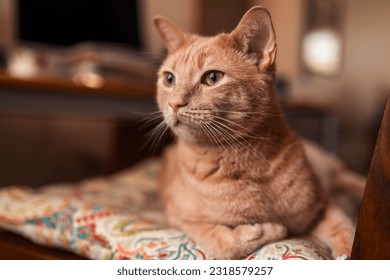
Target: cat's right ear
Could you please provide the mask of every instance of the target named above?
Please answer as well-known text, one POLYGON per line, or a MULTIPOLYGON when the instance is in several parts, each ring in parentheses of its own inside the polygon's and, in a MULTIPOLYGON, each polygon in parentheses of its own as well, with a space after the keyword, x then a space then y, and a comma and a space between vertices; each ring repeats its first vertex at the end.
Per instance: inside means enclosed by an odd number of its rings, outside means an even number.
POLYGON ((276 42, 274 29, 269 12, 264 8, 260 6, 256 6, 249 10, 243 17, 235 30, 232 31, 231 35, 236 44, 237 48, 241 51, 252 56, 252 54, 256 55, 258 59, 258 65, 260 69, 270 68, 274 64, 276 55, 276 42))
POLYGON ((156 16, 154 19, 154 23, 160 34, 169 53, 170 53, 177 49, 184 42, 186 35, 185 33, 172 22, 166 18, 161 16, 156 16))

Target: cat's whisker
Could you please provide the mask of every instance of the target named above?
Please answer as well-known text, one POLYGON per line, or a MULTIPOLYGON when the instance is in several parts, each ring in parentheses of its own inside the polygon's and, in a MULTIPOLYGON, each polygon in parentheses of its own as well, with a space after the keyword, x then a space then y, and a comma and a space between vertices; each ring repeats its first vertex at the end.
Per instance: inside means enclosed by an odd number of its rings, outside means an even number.
MULTIPOLYGON (((224 129, 220 127, 214 122, 212 124, 213 129, 217 134, 217 135, 221 137, 224 142, 228 144, 235 152, 236 153, 238 152, 236 143, 238 142, 236 138, 229 133, 229 132, 224 129)), ((227 156, 231 154, 227 152, 227 156)), ((223 146, 223 143, 222 144, 223 146)))
POLYGON ((245 111, 235 111, 227 110, 213 109, 212 112, 226 113, 235 114, 252 115, 259 114, 263 114, 263 112, 259 112, 253 111, 255 112, 245 111))
POLYGON ((133 114, 135 116, 143 118, 148 118, 149 116, 158 115, 156 114, 161 114, 161 112, 159 111, 146 112, 136 111, 131 109, 127 109, 126 112, 133 114))
MULTIPOLYGON (((226 137, 222 135, 221 135, 220 131, 211 125, 213 124, 202 120, 199 120, 201 124, 201 127, 202 129, 205 133, 218 147, 221 153, 224 151, 226 155, 229 155, 228 151, 224 144, 222 140, 218 139, 221 137, 227 144, 228 142, 229 141, 225 139, 226 137)), ((234 149, 234 146, 231 147, 234 149)))
POLYGON ((162 116, 158 116, 160 117, 151 118, 147 120, 144 120, 141 125, 140 128, 141 129, 146 128, 152 126, 154 126, 162 121, 163 121, 163 117, 162 116))
POLYGON ((160 139, 161 134, 164 129, 164 126, 162 122, 156 126, 150 131, 146 134, 147 138, 146 144, 149 146, 150 143, 150 148, 152 152, 153 147, 155 147, 155 145, 160 139))
POLYGON ((140 116, 143 116, 142 120, 146 120, 150 119, 159 118, 163 116, 162 112, 161 111, 157 111, 155 112, 151 112, 140 114, 140 116))
POLYGON ((159 140, 155 141, 152 147, 152 154, 155 155, 156 155, 158 151, 161 147, 170 131, 168 127, 166 125, 161 128, 163 129, 160 129, 160 132, 157 139, 159 140))
POLYGON ((161 114, 161 111, 157 110, 158 111, 146 112, 141 113, 144 115, 156 115, 161 114))
POLYGON ((218 114, 216 114, 213 112, 212 116, 217 117, 221 117, 221 115, 220 113, 228 114, 232 114, 236 116, 244 118, 247 120, 251 120, 255 122, 259 122, 260 120, 260 118, 255 114, 260 114, 258 115, 263 116, 266 114, 264 113, 259 113, 261 112, 254 113, 256 112, 251 113, 241 112, 223 111, 219 112, 217 110, 218 114))
MULTIPOLYGON (((238 144, 251 153, 257 156, 263 160, 268 164, 269 164, 269 162, 265 157, 265 156, 258 152, 251 144, 247 143, 246 143, 239 141, 238 144)), ((225 133, 228 135, 229 135, 229 131, 228 133, 225 129, 225 133)), ((230 135, 231 138, 234 138, 234 136, 230 135)))
POLYGON ((238 133, 234 130, 220 122, 214 121, 216 122, 212 122, 222 131, 224 131, 227 136, 228 136, 240 145, 246 149, 250 152, 258 156, 269 164, 269 161, 252 146, 254 145, 251 144, 244 138, 238 133), (237 137, 233 137, 236 135, 237 137))
POLYGON ((214 131, 213 127, 212 127, 207 123, 203 121, 200 122, 202 122, 202 126, 201 127, 206 134, 207 135, 208 135, 211 140, 216 144, 222 154, 223 151, 222 148, 227 152, 227 150, 226 148, 221 141, 221 140, 218 139, 218 135, 215 135, 215 131, 214 131))
POLYGON ((233 137, 223 130, 222 130, 217 126, 214 124, 212 127, 215 132, 224 142, 224 143, 220 140, 218 141, 221 141, 222 145, 225 148, 226 154, 229 158, 232 154, 228 152, 227 148, 224 145, 225 142, 237 155, 238 150, 234 142, 234 137, 233 137))
POLYGON ((212 112, 224 113, 233 114, 250 115, 255 115, 268 116, 272 116, 281 117, 285 116, 285 113, 275 114, 269 112, 259 111, 237 111, 225 110, 213 109, 212 112))
POLYGON ((151 130, 147 135, 148 138, 145 144, 146 145, 150 146, 150 151, 154 156, 165 140, 167 135, 170 131, 168 125, 164 122, 166 121, 161 121, 158 125, 151 130))
MULTIPOLYGON (((271 138, 263 137, 259 135, 255 134, 254 135, 248 134, 241 134, 243 133, 239 134, 243 137, 247 137, 249 138, 261 140, 268 141, 272 141, 272 139, 271 138)), ((224 121, 237 127, 244 130, 248 130, 249 129, 232 121, 225 118, 224 118, 217 116, 213 116, 216 118, 220 120, 224 121)), ((235 131, 233 131, 237 133, 239 132, 235 131)))
POLYGON ((218 119, 234 125, 244 130, 248 130, 248 128, 238 124, 237 123, 232 121, 225 118, 219 117, 221 116, 213 116, 218 119))
POLYGON ((147 116, 140 120, 141 124, 142 123, 139 129, 143 129, 148 127, 153 126, 157 123, 161 122, 163 120, 163 116, 161 112, 152 112, 154 113, 150 113, 149 116, 147 116))
POLYGON ((216 136, 216 137, 221 145, 224 149, 226 153, 225 154, 230 157, 231 155, 232 154, 228 152, 228 150, 225 145, 226 144, 232 149, 236 152, 237 152, 237 149, 235 145, 234 146, 234 142, 231 137, 222 131, 216 126, 215 127, 214 123, 210 123, 209 125, 212 130, 216 136))

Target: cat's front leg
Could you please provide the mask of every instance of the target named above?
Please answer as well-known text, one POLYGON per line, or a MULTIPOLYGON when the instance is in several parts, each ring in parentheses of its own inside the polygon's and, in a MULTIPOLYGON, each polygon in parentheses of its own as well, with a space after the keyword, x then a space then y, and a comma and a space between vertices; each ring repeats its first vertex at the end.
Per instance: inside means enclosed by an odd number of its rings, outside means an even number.
POLYGON ((188 236, 204 249, 208 254, 217 259, 240 259, 247 256, 263 245, 283 239, 287 236, 287 228, 282 225, 273 223, 251 224, 244 224, 233 228, 223 225, 219 225, 204 223, 187 223, 182 225, 188 236))

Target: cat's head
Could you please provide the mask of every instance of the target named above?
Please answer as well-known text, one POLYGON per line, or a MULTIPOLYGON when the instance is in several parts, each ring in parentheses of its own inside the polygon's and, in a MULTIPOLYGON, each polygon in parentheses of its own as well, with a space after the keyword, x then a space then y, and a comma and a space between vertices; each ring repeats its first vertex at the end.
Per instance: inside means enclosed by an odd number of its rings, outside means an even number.
POLYGON ((245 14, 236 28, 229 34, 223 33, 213 37, 206 37, 185 33, 169 20, 162 17, 156 17, 154 22, 161 35, 167 49, 168 54, 158 73, 157 92, 157 101, 166 123, 177 136, 189 141, 198 142, 207 142, 219 145, 223 142, 232 142, 251 135, 265 119, 274 101, 272 90, 276 49, 275 35, 270 16, 267 10, 261 7, 254 7, 245 14))

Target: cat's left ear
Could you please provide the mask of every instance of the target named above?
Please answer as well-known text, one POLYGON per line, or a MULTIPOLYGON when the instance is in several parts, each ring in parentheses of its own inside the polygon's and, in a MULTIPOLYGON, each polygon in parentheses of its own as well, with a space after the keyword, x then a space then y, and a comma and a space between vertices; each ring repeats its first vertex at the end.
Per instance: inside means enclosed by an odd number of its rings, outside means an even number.
POLYGON ((170 53, 182 45, 186 37, 186 34, 178 27, 172 22, 166 18, 162 16, 156 16, 154 19, 154 23, 160 34, 168 51, 170 53))
POLYGON ((243 17, 237 27, 230 34, 238 47, 240 51, 250 55, 254 54, 257 56, 259 69, 266 69, 270 67, 274 64, 276 55, 276 39, 274 30, 269 12, 264 8, 260 6, 256 6, 248 11, 243 17))

